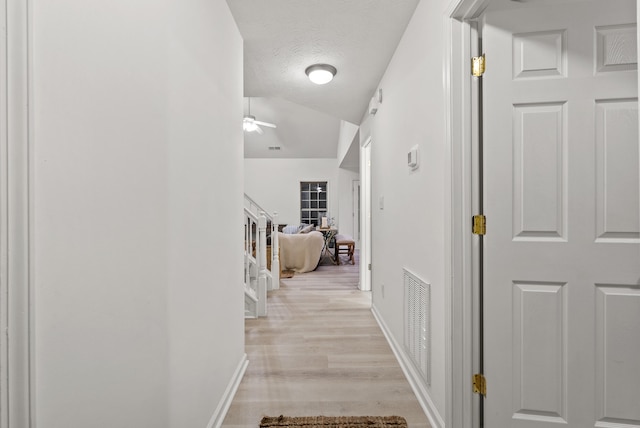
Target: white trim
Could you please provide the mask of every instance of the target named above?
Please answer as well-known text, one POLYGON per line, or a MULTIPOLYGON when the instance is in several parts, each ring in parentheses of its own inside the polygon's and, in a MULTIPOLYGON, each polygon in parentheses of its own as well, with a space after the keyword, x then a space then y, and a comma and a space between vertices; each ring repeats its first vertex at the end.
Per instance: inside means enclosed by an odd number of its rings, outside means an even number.
POLYGON ((474 305, 475 294, 474 273, 475 266, 474 247, 478 245, 471 232, 471 219, 474 209, 475 183, 471 174, 474 154, 473 149, 472 83, 469 71, 472 52, 472 40, 477 38, 470 21, 480 15, 488 4, 489 0, 452 0, 443 18, 449 21, 445 24, 444 83, 446 101, 446 130, 447 146, 450 163, 449 176, 445 177, 446 190, 448 197, 446 208, 450 210, 450 223, 446 224, 450 239, 447 251, 450 259, 446 265, 447 282, 445 302, 449 315, 446 320, 446 335, 450 339, 445 348, 446 414, 447 426, 463 428, 478 427, 478 399, 472 392, 470 385, 472 375, 477 368, 479 356, 476 344, 477 334, 474 328, 477 311, 474 305))
POLYGON ((226 416, 230 406, 245 373, 249 363, 246 352, 242 357, 226 389, 224 394, 212 416, 206 428, 220 428, 226 416))
MULTIPOLYGON (((7 156, 8 152, 7 143, 8 136, 7 131, 8 116, 7 107, 8 102, 7 97, 7 32, 3 30, 0 35, 0 128, 3 132, 0 135, 0 188, 0 332, 8 331, 8 290, 7 286, 8 280, 7 270, 8 266, 8 247, 7 202, 8 198, 7 191, 7 171, 8 167, 7 156)), ((8 382, 9 375, 8 364, 8 338, 6 334, 0 334, 0 428, 8 428, 9 402, 8 395, 9 391, 8 382)), ((6 6, 6 0, 1 0, 0 5, 0 25, 5 29, 7 25, 6 6)))
MULTIPOLYGON (((464 266, 465 272, 468 276, 466 281, 464 299, 468 312, 467 321, 464 325, 465 357, 470 360, 465 367, 470 370, 468 374, 481 372, 480 363, 481 356, 480 341, 480 284, 479 280, 481 275, 480 256, 481 249, 480 240, 472 235, 470 221, 467 222, 468 230, 464 237, 465 241, 464 254, 465 259, 464 266)), ((480 131, 481 127, 479 114, 480 94, 479 80, 467 76, 467 93, 469 97, 469 103, 466 112, 469 118, 465 127, 465 136, 467 157, 465 163, 467 168, 468 191, 471 195, 465 199, 467 216, 479 213, 480 207, 480 191, 481 185, 479 176, 476 172, 480 170, 480 131), (470 172, 474 172, 473 176, 470 172)), ((477 22, 467 22, 465 27, 470 37, 467 43, 469 56, 480 56, 480 36, 477 22)), ((472 406, 471 425, 474 428, 480 427, 480 407, 482 403, 480 396, 470 392, 466 397, 469 406, 472 406)))
POLYGON ((454 19, 461 20, 469 20, 474 19, 481 15, 492 0, 452 0, 447 10, 449 16, 454 19))
POLYGON ((445 428, 445 423, 435 406, 429 395, 428 389, 423 378, 417 371, 404 350, 395 339, 382 318, 374 304, 372 304, 371 310, 374 316, 404 373, 418 401, 429 420, 430 424, 432 428, 445 428))
POLYGON ((451 74, 453 50, 453 21, 449 18, 451 12, 444 15, 444 21, 443 78, 445 110, 445 140, 449 144, 445 144, 445 158, 450 160, 449 165, 445 164, 444 189, 444 207, 445 253, 450 256, 445 258, 445 338, 445 413, 444 417, 446 426, 454 426, 454 414, 462 410, 460 403, 456 398, 460 392, 459 388, 455 388, 455 381, 453 367, 459 368, 460 364, 454 357, 458 359, 462 356, 455 352, 453 341, 454 335, 453 328, 457 327, 454 317, 456 313, 455 306, 459 302, 453 300, 453 287, 454 279, 453 272, 456 259, 456 255, 453 250, 455 235, 454 223, 457 225, 453 215, 455 211, 454 200, 454 188, 456 169, 453 157, 453 135, 455 131, 452 125, 455 115, 452 105, 454 101, 454 89, 451 84, 452 72, 451 74))
POLYGON ((35 356, 33 349, 35 338, 33 316, 33 237, 32 233, 33 217, 33 208, 32 130, 33 126, 32 79, 32 30, 31 1, 6 2, 7 34, 7 128, 6 203, 3 208, 6 222, 8 314, 8 372, 9 426, 17 428, 35 428, 34 382, 34 370, 35 356))
POLYGON ((352 180, 352 190, 351 194, 352 200, 352 215, 353 219, 352 224, 353 236, 355 243, 355 249, 360 250, 361 246, 361 226, 360 222, 361 220, 360 216, 361 206, 360 183, 360 177, 356 180, 352 180), (354 215, 358 212, 358 216, 354 215))
POLYGON ((359 289, 362 291, 372 291, 372 271, 368 269, 368 264, 372 262, 372 229, 371 225, 373 208, 372 207, 371 168, 366 165, 367 159, 371 162, 371 157, 372 137, 370 136, 361 144, 360 153, 360 166, 361 216, 361 221, 360 225, 361 229, 360 268, 360 274, 359 289), (370 157, 367 158, 367 152, 370 157))

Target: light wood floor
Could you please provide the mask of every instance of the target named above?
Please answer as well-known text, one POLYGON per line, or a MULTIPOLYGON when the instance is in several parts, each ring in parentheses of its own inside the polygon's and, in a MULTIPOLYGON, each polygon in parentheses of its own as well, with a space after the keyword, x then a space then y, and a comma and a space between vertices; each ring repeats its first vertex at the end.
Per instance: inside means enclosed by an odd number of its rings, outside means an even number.
POLYGON ((411 427, 430 427, 428 421, 370 310, 370 293, 358 291, 358 265, 332 265, 327 258, 316 271, 281 280, 281 289, 269 292, 268 317, 246 321, 246 350, 250 363, 222 426, 228 428, 257 428, 262 416, 277 416, 282 414, 290 416, 397 415, 405 417, 411 427))

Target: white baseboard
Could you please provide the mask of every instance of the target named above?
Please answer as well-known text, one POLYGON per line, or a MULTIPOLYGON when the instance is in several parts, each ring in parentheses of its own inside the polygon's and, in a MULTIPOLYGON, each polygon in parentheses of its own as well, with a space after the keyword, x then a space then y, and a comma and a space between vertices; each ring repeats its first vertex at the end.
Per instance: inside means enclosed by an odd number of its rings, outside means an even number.
POLYGON ((207 428, 220 428, 224 420, 246 370, 249 362, 245 352, 242 357, 236 370, 228 385, 222 398, 207 426, 207 428))
POLYGON ((371 311, 387 340, 407 379, 413 390, 420 405, 428 418, 430 423, 433 428, 445 428, 445 424, 443 419, 437 410, 429 395, 426 384, 415 368, 402 347, 395 339, 386 325, 382 317, 373 303, 371 311))

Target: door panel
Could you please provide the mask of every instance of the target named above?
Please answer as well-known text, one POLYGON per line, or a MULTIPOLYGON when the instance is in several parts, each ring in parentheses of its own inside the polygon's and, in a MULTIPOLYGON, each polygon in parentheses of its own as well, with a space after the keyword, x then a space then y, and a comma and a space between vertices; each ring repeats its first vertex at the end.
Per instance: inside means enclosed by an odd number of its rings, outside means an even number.
POLYGON ((597 419, 601 421, 617 422, 623 424, 637 424, 640 419, 640 357, 640 325, 638 313, 640 309, 640 289, 623 285, 597 284, 596 299, 596 387, 597 419))
POLYGON ((628 99, 619 99, 615 100, 596 100, 596 121, 595 130, 596 152, 596 176, 597 242, 612 242, 637 241, 640 237, 640 225, 638 221, 640 208, 640 185, 636 177, 628 172, 637 168, 638 150, 638 100, 628 99))
POLYGON ((552 421, 561 421, 566 419, 566 403, 565 399, 567 386, 566 375, 567 357, 563 346, 566 336, 566 283, 552 283, 514 282, 513 303, 513 340, 514 372, 521 375, 513 377, 513 417, 527 418, 533 416, 552 421))
POLYGON ((566 169, 564 155, 567 145, 565 132, 566 126, 566 102, 554 103, 514 104, 513 114, 514 135, 513 140, 514 162, 513 169, 514 191, 513 195, 514 201, 513 211, 514 239, 523 241, 556 240, 566 241, 566 169))
POLYGON ((487 217, 487 234, 484 238, 484 372, 487 379, 485 427, 555 427, 559 423, 571 428, 640 426, 640 187, 635 0, 617 0, 536 6, 531 4, 485 13, 482 35, 488 66, 483 78, 484 154, 484 212, 487 217))

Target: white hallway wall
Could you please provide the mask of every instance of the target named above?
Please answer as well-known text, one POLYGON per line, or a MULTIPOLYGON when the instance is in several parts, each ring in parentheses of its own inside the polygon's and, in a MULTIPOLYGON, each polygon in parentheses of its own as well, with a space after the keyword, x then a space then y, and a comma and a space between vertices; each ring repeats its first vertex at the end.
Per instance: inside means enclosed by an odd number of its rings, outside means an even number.
POLYGON ((35 358, 35 416, 39 428, 75 427, 206 427, 239 364, 243 360, 242 227, 243 154, 242 149, 242 41, 224 0, 56 1, 33 0, 32 4, 33 76, 33 207, 35 358))
POLYGON ((357 125, 342 120, 340 123, 340 128, 337 151, 337 158, 339 161, 341 165, 344 159, 352 145, 358 143, 354 141, 359 129, 357 125))
POLYGON ((245 163, 245 192, 253 199, 269 212, 278 211, 281 224, 298 224, 300 220, 300 196, 299 183, 303 181, 328 180, 329 202, 328 209, 338 224, 341 233, 353 234, 353 227, 351 219, 351 186, 352 180, 358 179, 358 174, 339 168, 337 159, 268 159, 246 158, 245 163))
POLYGON ((436 418, 441 421, 445 415, 445 287, 449 286, 445 273, 446 252, 445 241, 445 175, 448 171, 446 154, 443 70, 438 59, 443 57, 444 11, 450 0, 437 0, 420 2, 379 86, 384 92, 384 100, 375 116, 365 116, 360 131, 361 142, 372 137, 372 218, 373 230, 372 275, 373 303, 397 342, 402 345, 404 332, 402 268, 407 268, 431 285, 432 359, 432 379, 428 394, 436 410, 436 418), (414 171, 407 167, 407 153, 414 144, 419 144, 420 168, 414 171), (384 210, 379 209, 379 197, 384 197, 384 210), (382 284, 386 289, 382 297, 382 284))

